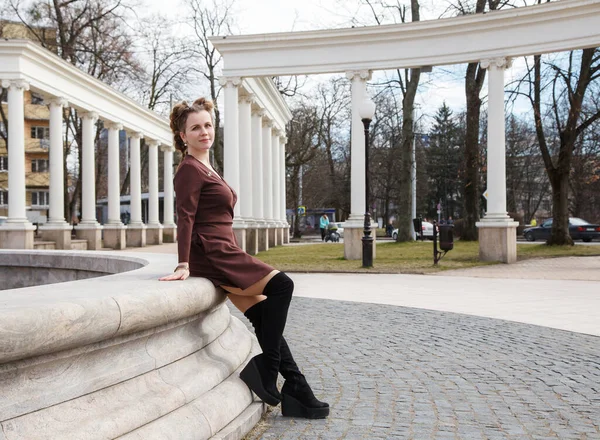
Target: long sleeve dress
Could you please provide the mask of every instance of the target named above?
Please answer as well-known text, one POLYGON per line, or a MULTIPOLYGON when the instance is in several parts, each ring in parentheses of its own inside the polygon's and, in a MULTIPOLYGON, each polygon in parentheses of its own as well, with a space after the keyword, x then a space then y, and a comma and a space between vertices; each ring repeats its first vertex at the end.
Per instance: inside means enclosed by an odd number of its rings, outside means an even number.
POLYGON ((273 268, 243 251, 238 245, 233 230, 233 213, 237 195, 220 176, 191 155, 186 155, 175 175, 174 182, 176 198, 178 237, 178 254, 180 262, 189 262, 190 275, 209 279, 216 287, 228 286, 246 289, 260 280, 271 272, 273 268))

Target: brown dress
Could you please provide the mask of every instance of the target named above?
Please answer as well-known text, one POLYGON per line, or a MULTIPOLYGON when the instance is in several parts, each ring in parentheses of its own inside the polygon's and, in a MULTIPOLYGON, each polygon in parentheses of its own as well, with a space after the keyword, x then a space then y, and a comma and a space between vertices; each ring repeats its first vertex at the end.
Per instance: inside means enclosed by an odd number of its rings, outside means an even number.
POLYGON ((237 200, 237 195, 218 174, 211 170, 191 155, 186 155, 175 175, 174 186, 176 195, 178 238, 178 250, 179 262, 189 262, 191 276, 203 277, 208 279, 217 287, 222 285, 246 289, 260 280, 274 270, 272 267, 249 255, 238 246, 232 227, 234 206, 237 200))

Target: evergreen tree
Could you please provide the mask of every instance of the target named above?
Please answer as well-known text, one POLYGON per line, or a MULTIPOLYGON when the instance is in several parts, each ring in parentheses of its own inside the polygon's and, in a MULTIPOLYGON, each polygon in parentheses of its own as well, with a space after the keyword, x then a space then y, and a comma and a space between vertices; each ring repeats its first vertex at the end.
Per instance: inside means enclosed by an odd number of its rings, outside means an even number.
POLYGON ((464 156, 459 127, 451 110, 444 102, 434 117, 435 122, 430 134, 430 146, 426 153, 427 161, 427 172, 429 180, 428 207, 428 215, 437 219, 436 206, 439 201, 442 209, 441 218, 447 218, 451 216, 455 218, 461 215, 463 194, 461 184, 463 176, 462 164, 464 156))

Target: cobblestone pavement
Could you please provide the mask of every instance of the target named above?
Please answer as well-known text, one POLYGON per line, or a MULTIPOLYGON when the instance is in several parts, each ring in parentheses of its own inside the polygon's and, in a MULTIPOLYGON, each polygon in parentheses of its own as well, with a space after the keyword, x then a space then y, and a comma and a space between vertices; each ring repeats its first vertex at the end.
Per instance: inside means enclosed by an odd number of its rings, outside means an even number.
MULTIPOLYGON (((247 436, 247 440, 268 439, 529 439, 600 439, 600 338, 543 327, 481 317, 385 305, 296 297, 292 303, 286 333, 286 337, 317 396, 329 402, 332 408, 327 420, 308 420, 283 418, 278 407, 266 413, 263 421, 247 436)), ((233 314, 248 323, 240 313, 233 309, 233 314)))

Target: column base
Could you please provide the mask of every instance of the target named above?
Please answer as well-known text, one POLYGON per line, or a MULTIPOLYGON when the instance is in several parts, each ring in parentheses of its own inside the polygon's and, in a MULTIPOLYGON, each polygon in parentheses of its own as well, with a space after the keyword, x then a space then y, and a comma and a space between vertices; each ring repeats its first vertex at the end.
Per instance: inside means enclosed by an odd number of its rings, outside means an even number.
POLYGON ((285 244, 289 244, 290 242, 290 225, 288 224, 286 224, 284 230, 284 242, 285 244))
POLYGON ((269 225, 267 230, 268 232, 268 247, 271 248, 277 246, 277 237, 276 230, 275 226, 271 225, 269 225))
MULTIPOLYGON (((363 220, 363 224, 359 227, 352 226, 348 228, 348 221, 344 225, 344 258, 347 260, 362 260, 362 239, 364 235, 364 219, 363 220)), ((373 261, 376 257, 376 241, 375 230, 372 225, 372 231, 371 235, 373 238, 373 261)))
POLYGON ((266 225, 262 224, 257 231, 258 246, 258 250, 259 252, 268 251, 269 249, 269 244, 268 229, 266 225))
POLYGON ((0 227, 0 248, 9 249, 33 249, 34 245, 34 238, 35 226, 27 221, 20 222, 6 223, 0 227))
POLYGON ((131 247, 145 247, 147 243, 146 230, 146 225, 142 223, 136 224, 132 223, 127 225, 126 234, 126 238, 127 244, 131 247))
POLYGON ((126 239, 126 235, 127 227, 121 223, 115 223, 113 224, 107 224, 103 225, 103 246, 109 248, 116 250, 122 250, 126 248, 127 243, 126 239))
POLYGON ((256 255, 259 251, 259 233, 260 229, 258 229, 258 225, 255 223, 250 225, 246 232, 246 252, 251 255, 256 255))
POLYGON ((518 223, 509 218, 508 221, 493 221, 484 219, 480 222, 477 222, 479 242, 479 259, 482 261, 491 261, 507 263, 513 263, 517 261, 517 255, 516 232, 518 223))
POLYGON ((79 239, 86 240, 88 250, 98 250, 102 249, 102 231, 103 227, 99 224, 95 222, 91 222, 87 223, 81 223, 74 227, 76 233, 76 237, 79 239))
POLYGON ((176 243, 177 241, 177 226, 174 224, 168 225, 170 224, 163 224, 163 243, 176 243))
POLYGON ((146 241, 147 245, 159 245, 163 244, 163 226, 160 224, 147 224, 146 227, 146 241))
POLYGON ((39 231, 41 235, 42 240, 55 242, 55 249, 72 250, 71 238, 73 226, 65 222, 57 222, 55 223, 47 223, 39 227, 39 231))
POLYGON ((233 229, 235 238, 239 247, 246 252, 247 225, 241 222, 237 223, 237 225, 234 221, 233 229))

